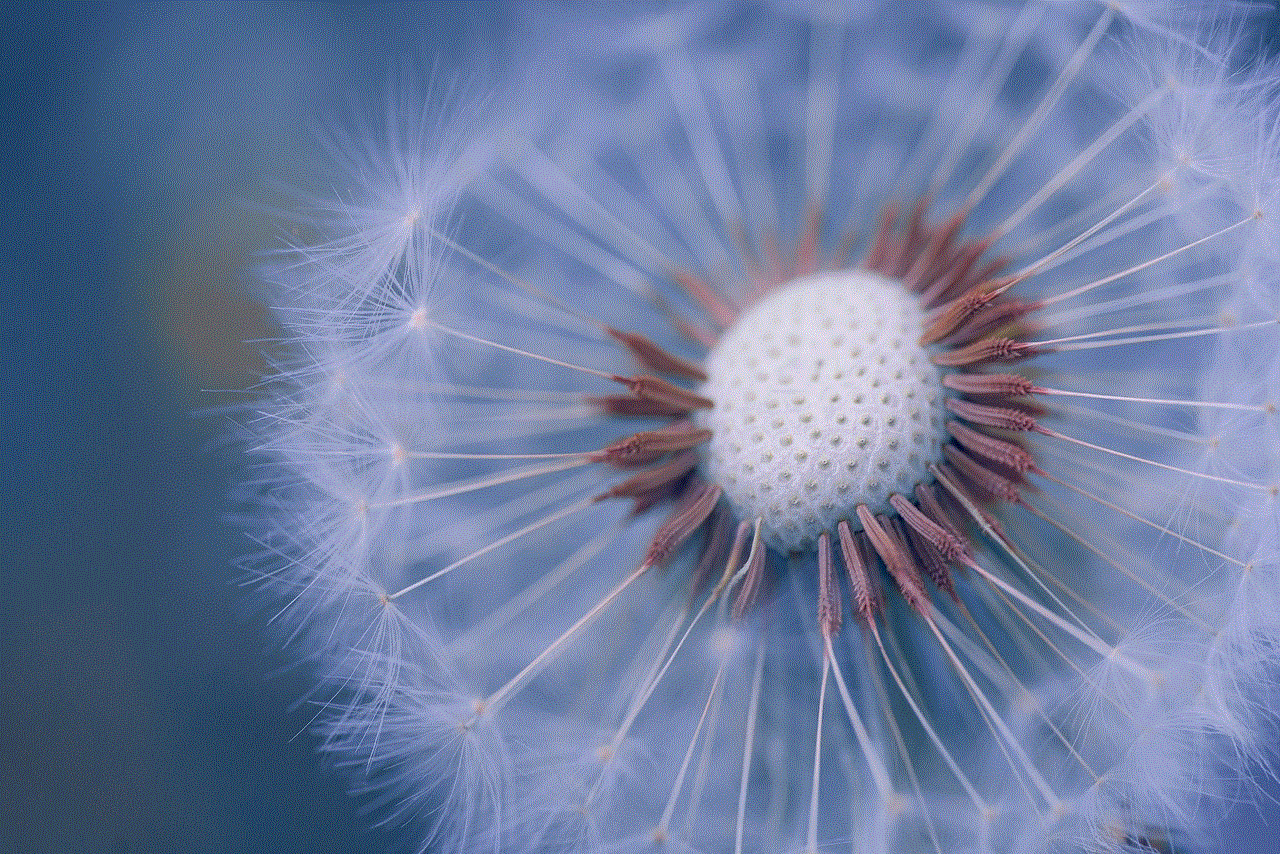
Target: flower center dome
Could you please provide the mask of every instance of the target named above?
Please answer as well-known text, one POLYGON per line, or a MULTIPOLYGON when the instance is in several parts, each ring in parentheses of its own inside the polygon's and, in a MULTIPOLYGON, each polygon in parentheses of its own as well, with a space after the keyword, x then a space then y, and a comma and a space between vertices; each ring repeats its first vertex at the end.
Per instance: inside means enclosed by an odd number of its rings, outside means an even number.
POLYGON ((818 274, 793 281, 768 295, 738 318, 710 351, 704 366, 708 378, 700 390, 715 406, 699 414, 700 425, 713 431, 702 460, 703 475, 718 485, 740 519, 762 519, 761 533, 769 545, 781 553, 811 551, 821 533, 834 531, 839 520, 848 520, 855 531, 860 528, 854 509, 864 503, 874 512, 890 512, 889 497, 896 492, 909 498, 916 483, 933 481, 928 466, 939 461, 946 420, 941 374, 919 341, 925 322, 918 300, 899 283, 868 271, 851 269, 818 274))

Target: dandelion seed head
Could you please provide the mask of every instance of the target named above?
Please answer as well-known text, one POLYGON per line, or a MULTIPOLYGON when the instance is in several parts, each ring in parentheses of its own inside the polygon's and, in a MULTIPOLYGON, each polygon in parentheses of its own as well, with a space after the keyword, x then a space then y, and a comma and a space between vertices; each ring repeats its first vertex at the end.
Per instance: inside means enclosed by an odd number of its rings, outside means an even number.
POLYGON ((349 184, 274 267, 284 323, 299 344, 263 408, 264 451, 279 470, 269 482, 271 586, 291 600, 282 615, 326 677, 317 692, 331 751, 420 848, 465 851, 1132 851, 1200 842, 1199 812, 1261 748, 1274 720, 1277 623, 1277 296, 1272 230, 1278 153, 1273 72, 1238 60, 1239 26, 1215 27, 1140 3, 961 7, 690 6, 553 21, 537 87, 517 83, 522 108, 502 133, 426 132, 443 121, 404 104, 404 132, 368 136, 338 152, 349 184))

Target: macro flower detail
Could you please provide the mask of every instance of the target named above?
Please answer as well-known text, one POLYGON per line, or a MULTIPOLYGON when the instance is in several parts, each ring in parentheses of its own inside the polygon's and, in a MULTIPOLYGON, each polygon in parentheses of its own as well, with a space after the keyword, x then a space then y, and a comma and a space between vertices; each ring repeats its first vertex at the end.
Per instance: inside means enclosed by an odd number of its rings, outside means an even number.
POLYGON ((530 56, 503 124, 465 133, 420 105, 393 111, 385 132, 334 144, 347 186, 305 214, 270 274, 296 349, 273 382, 258 430, 271 463, 263 580, 289 602, 279 618, 322 676, 312 698, 335 759, 422 851, 1171 851, 1208 845, 1226 783, 1264 758, 1274 705, 1280 445, 1276 406, 1280 263, 1272 238, 1280 159, 1276 72, 1242 54, 1249 18, 1215 22, 1134 5, 892 6, 874 10, 694 5, 549 23, 548 60, 530 56))

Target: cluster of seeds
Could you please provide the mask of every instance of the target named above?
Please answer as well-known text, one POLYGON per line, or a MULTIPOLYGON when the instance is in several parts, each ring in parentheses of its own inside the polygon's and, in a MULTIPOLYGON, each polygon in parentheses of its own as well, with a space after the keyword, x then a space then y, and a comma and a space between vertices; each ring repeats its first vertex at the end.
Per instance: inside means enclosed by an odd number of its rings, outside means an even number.
POLYGON ((999 525, 983 508, 998 500, 1018 503, 1026 472, 1040 470, 1015 434, 1028 431, 1046 432, 1035 419, 1041 408, 1026 398, 1038 390, 1025 376, 984 371, 989 364, 1023 359, 1046 351, 1022 340, 1026 316, 1038 306, 1005 295, 1030 273, 1001 276, 1006 260, 984 258, 991 241, 961 241, 962 215, 932 227, 922 201, 900 225, 896 209, 887 209, 866 258, 856 267, 813 273, 796 261, 796 279, 760 283, 754 304, 742 310, 710 284, 679 277, 693 299, 713 306, 724 327, 700 370, 632 334, 612 334, 649 368, 698 385, 689 388, 650 375, 614 377, 632 392, 596 400, 609 414, 672 418, 670 428, 639 433, 599 453, 599 461, 625 467, 653 465, 601 496, 631 498, 642 511, 667 497, 676 505, 652 542, 643 567, 663 564, 694 532, 706 528, 701 574, 722 565, 721 584, 742 572, 734 610, 742 613, 765 586, 768 563, 764 549, 752 548, 753 560, 738 570, 749 531, 779 554, 818 552, 821 591, 816 606, 829 634, 842 622, 840 589, 830 570, 832 543, 839 543, 854 606, 863 620, 872 620, 884 605, 876 566, 882 567, 906 602, 923 613, 928 603, 926 580, 955 599, 951 568, 974 563, 967 532, 973 523, 998 535, 999 525))
POLYGON ((1276 145, 1276 75, 1233 70, 1234 35, 1210 38, 1141 4, 883 5, 877 10, 741 5, 733 15, 696 2, 597 31, 624 56, 583 58, 553 42, 562 71, 548 135, 497 134, 428 163, 421 149, 436 115, 419 112, 384 164, 368 139, 350 146, 349 176, 371 195, 366 207, 330 202, 297 233, 321 235, 289 252, 276 274, 298 350, 264 416, 267 450, 284 473, 270 483, 269 574, 325 671, 325 743, 381 805, 424 828, 415 850, 616 852, 933 851, 1184 850, 1176 829, 1218 790, 1212 773, 1244 769, 1272 725, 1278 605, 1275 255, 1276 145))

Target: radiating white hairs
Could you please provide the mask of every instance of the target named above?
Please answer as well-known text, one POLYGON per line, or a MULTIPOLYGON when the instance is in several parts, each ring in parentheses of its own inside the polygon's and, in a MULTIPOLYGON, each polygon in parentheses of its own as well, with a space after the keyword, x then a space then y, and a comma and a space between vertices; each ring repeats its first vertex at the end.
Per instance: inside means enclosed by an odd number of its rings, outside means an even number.
MULTIPOLYGON (((264 458, 260 575, 285 635, 316 669, 315 716, 336 762, 418 851, 1166 851, 1207 844, 1228 784, 1263 761, 1274 724, 1280 577, 1280 357, 1280 128, 1275 67, 1253 57, 1255 7, 1178 13, 1150 4, 955 5, 687 4, 667 10, 529 9, 540 46, 518 62, 485 123, 436 94, 392 98, 386 119, 331 146, 334 193, 300 200, 283 249, 266 271, 291 345, 252 425, 264 458), (1015 501, 957 482, 993 471, 940 460, 919 506, 963 531, 967 550, 921 605, 861 522, 830 537, 839 577, 814 554, 771 554, 752 519, 736 520, 712 483, 671 494, 707 474, 679 414, 698 404, 697 365, 744 305, 809 270, 880 264, 946 244, 944 222, 955 222, 955 258, 1017 279, 1016 342, 1040 353, 1020 369, 1037 396, 1015 410, 1036 425, 1015 437, 988 423, 976 431, 1030 454, 1015 501), (611 445, 635 432, 668 429, 663 450, 645 488, 611 445), (664 370, 673 382, 620 395, 618 381, 664 370)), ((885 530, 925 554, 909 525, 885 517, 885 530)), ((968 419, 984 398, 954 393, 968 419)))

